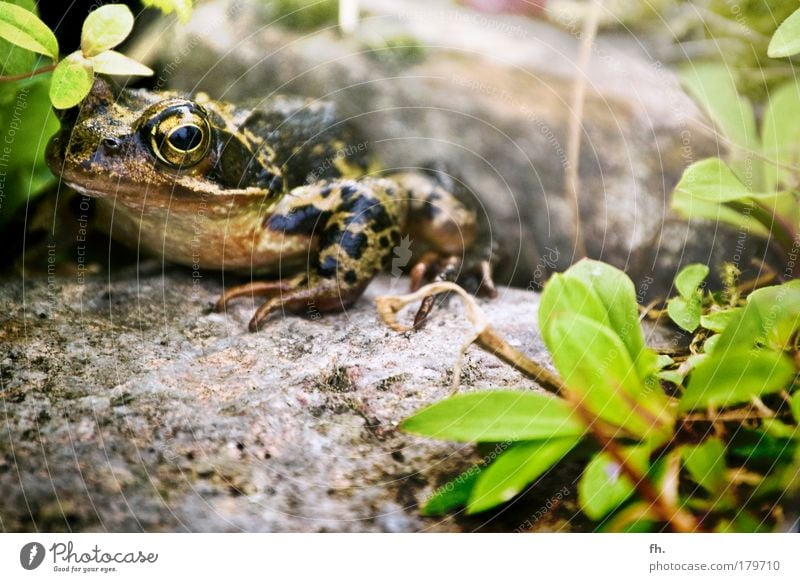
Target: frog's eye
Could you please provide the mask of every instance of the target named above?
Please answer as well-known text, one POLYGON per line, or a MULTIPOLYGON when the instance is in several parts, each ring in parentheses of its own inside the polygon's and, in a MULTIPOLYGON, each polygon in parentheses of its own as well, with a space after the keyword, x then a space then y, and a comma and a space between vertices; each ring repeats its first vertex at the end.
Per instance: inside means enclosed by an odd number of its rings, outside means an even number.
POLYGON ((151 149, 158 159, 170 166, 178 169, 191 167, 202 161, 208 154, 211 143, 211 129, 205 112, 197 105, 188 101, 176 101, 163 108, 145 123, 151 149))

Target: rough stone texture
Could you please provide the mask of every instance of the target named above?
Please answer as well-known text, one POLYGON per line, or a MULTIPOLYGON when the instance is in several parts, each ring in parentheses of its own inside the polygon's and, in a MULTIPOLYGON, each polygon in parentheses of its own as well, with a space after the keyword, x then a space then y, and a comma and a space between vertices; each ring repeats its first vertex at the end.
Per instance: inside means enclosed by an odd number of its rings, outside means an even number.
MULTIPOLYGON (((395 430, 401 418, 449 394, 452 363, 470 327, 457 300, 437 311, 424 332, 395 334, 378 321, 373 297, 394 287, 404 291, 408 282, 386 278, 373 284, 352 311, 315 320, 296 317, 276 318, 258 335, 244 331, 253 306, 244 301, 225 314, 211 314, 208 308, 221 289, 221 282, 206 278, 196 286, 189 271, 171 270, 162 276, 160 264, 148 263, 137 278, 134 270, 78 282, 73 277, 30 279, 0 284, 0 489, 0 530, 149 531, 456 531, 517 529, 564 486, 571 492, 565 504, 533 526, 540 530, 579 530, 587 526, 576 510, 575 466, 550 477, 506 510, 474 517, 421 518, 417 507, 435 488, 480 458, 472 446, 425 440, 395 430)), ((498 330, 532 357, 547 359, 535 328, 537 295, 504 288, 498 300, 483 304, 498 330)), ((473 347, 469 351, 462 383, 465 391, 499 388, 537 389, 535 385, 496 359, 473 347)))
MULTIPOLYGON (((516 16, 482 15, 441 0, 363 0, 365 17, 357 35, 341 37, 334 28, 311 32, 286 31, 257 2, 221 0, 200 6, 188 27, 147 37, 136 52, 162 69, 156 85, 190 91, 204 90, 221 99, 268 99, 273 93, 293 93, 333 100, 365 131, 369 145, 393 168, 424 164, 435 158, 466 179, 488 212, 505 259, 500 276, 520 286, 541 285, 552 270, 563 270, 573 260, 573 215, 563 193, 571 90, 577 75, 578 28, 557 29, 547 23, 516 16), (426 49, 424 59, 404 63, 386 58, 380 40, 405 35, 426 49)), ((622 37, 599 39, 586 75, 588 83, 580 160, 582 217, 588 253, 627 270, 637 282, 651 277, 647 299, 667 291, 679 266, 698 259, 718 265, 737 256, 739 265, 746 268, 751 254, 764 251, 750 240, 744 253, 736 250, 736 233, 702 224, 690 231, 675 224, 668 211, 670 194, 686 164, 725 149, 714 140, 693 102, 680 90, 675 76, 650 58, 638 39, 622 37)))

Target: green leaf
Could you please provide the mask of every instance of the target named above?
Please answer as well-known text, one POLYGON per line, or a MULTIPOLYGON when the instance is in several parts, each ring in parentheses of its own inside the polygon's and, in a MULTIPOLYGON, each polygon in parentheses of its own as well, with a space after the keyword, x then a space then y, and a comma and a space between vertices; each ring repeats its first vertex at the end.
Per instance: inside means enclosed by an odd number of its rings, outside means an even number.
POLYGON ((768 159, 776 161, 778 165, 766 164, 765 183, 768 191, 773 191, 781 187, 798 187, 797 180, 791 168, 797 167, 800 161, 800 118, 797 114, 800 109, 800 87, 796 81, 790 81, 771 92, 764 112, 762 136, 764 154, 768 159))
POLYGON ((487 510, 510 500, 521 492, 530 484, 566 455, 582 439, 574 437, 516 443, 503 453, 487 468, 482 473, 470 494, 467 512, 471 514, 487 510))
POLYGON ((656 370, 656 355, 650 350, 645 348, 643 333, 639 322, 635 288, 629 277, 619 269, 598 261, 583 259, 569 269, 562 275, 556 275, 547 283, 539 306, 539 319, 542 336, 551 354, 557 346, 550 333, 551 322, 555 321, 564 314, 579 314, 589 318, 606 327, 622 341, 631 360, 635 363, 637 376, 644 383, 656 370))
MULTIPOLYGON (((0 74, 5 75, 17 75, 30 72, 33 70, 37 60, 42 58, 31 51, 13 44, 0 37, 0 74)), ((4 103, 15 98, 16 94, 16 87, 6 83, 0 91, 0 103, 4 103)), ((13 0, 11 3, 19 6, 37 15, 36 3, 32 0, 13 0)))
POLYGON ((675 278, 675 285, 679 294, 685 298, 693 298, 703 282, 709 273, 709 267, 703 264, 690 264, 682 269, 675 278))
POLYGON ((797 439, 800 434, 797 426, 790 426, 774 418, 769 418, 762 420, 761 429, 764 433, 776 438, 784 440, 792 440, 797 439))
POLYGON ((800 390, 792 396, 791 401, 791 410, 794 418, 797 423, 800 424, 800 390))
POLYGON ((90 13, 84 22, 81 37, 81 48, 84 56, 89 57, 95 56, 118 45, 127 38, 133 28, 134 18, 128 6, 121 4, 108 4, 100 7, 90 13))
POLYGON ((680 327, 689 332, 695 331, 700 324, 701 319, 702 307, 701 301, 696 298, 674 297, 668 302, 667 309, 669 317, 680 327))
MULTIPOLYGON (((599 520, 618 507, 634 492, 636 486, 623 474, 619 465, 606 453, 599 453, 589 462, 578 484, 578 495, 581 508, 588 517, 594 520, 599 520)), ((643 475, 647 472, 650 452, 649 448, 645 446, 637 446, 621 449, 623 457, 627 463, 643 475)))
POLYGON ((709 336, 703 344, 703 349, 704 353, 708 354, 712 354, 721 336, 721 335, 717 334, 710 337, 709 336))
POLYGON ((9 42, 23 48, 49 57, 55 60, 58 56, 58 43, 54 34, 33 12, 9 2, 0 2, 0 36, 9 42))
POLYGON ((467 442, 495 442, 545 439, 558 437, 581 436, 585 430, 569 404, 563 400, 546 394, 514 391, 492 391, 457 395, 427 407, 401 422, 400 428, 405 431, 439 439, 467 442))
POLYGON ((788 57, 797 54, 800 50, 800 9, 790 15, 787 19, 783 21, 774 34, 768 46, 768 56, 772 58, 788 57))
POLYGON ((176 13, 181 23, 186 23, 190 19, 193 2, 192 0, 143 0, 144 6, 160 9, 163 13, 168 14, 174 12, 176 13))
POLYGON ((483 469, 481 466, 475 465, 451 481, 436 489, 428 499, 421 512, 425 516, 435 516, 442 515, 454 509, 465 506, 468 502, 470 493, 475 485, 483 469))
POLYGON ((621 339, 604 326, 582 315, 565 314, 550 323, 550 349, 555 365, 568 388, 581 402, 584 407, 600 418, 640 437, 655 436, 667 437, 673 420, 667 399, 660 390, 649 389, 641 381, 621 339))
POLYGON ((679 410, 684 411, 713 407, 723 407, 750 401, 753 397, 777 391, 785 387, 794 375, 794 367, 789 359, 782 354, 764 349, 736 348, 724 349, 718 344, 711 355, 701 362, 692 370, 687 388, 679 402, 679 410))
POLYGON ((598 261, 583 259, 566 271, 570 277, 578 278, 589 285, 603 304, 611 328, 623 341, 632 360, 637 359, 645 346, 644 338, 639 320, 635 286, 629 277, 622 271, 608 264, 598 261))
POLYGON ((674 360, 670 356, 663 354, 657 355, 656 366, 657 370, 661 370, 666 367, 673 364, 674 360))
POLYGON ((786 283, 759 289, 748 296, 747 305, 732 315, 720 337, 716 349, 723 351, 738 348, 744 349, 763 344, 773 349, 780 350, 790 349, 794 337, 800 330, 800 280, 793 280, 786 283))
POLYGON ((651 503, 640 501, 634 502, 623 508, 608 519, 600 526, 599 532, 626 533, 646 533, 651 532, 659 520, 653 515, 651 503))
POLYGON ((153 71, 148 67, 122 54, 112 50, 107 50, 91 58, 95 73, 111 75, 132 75, 149 76, 153 75, 153 71))
POLYGON ((0 205, 0 227, 14 216, 19 209, 39 195, 55 180, 45 163, 44 152, 50 138, 58 129, 59 125, 48 96, 50 77, 41 76, 22 83, 9 83, 1 86, 11 89, 11 99, 6 103, 0 104, 0 135, 13 137, 13 143, 4 145, 11 152, 6 167, 3 167, 5 187, 2 191, 5 197, 0 205))
POLYGON ((697 64, 693 63, 681 70, 680 77, 686 89, 710 118, 719 131, 736 147, 731 151, 732 165, 739 178, 745 179, 750 175, 752 182, 751 186, 757 188, 760 184, 761 174, 760 163, 755 160, 751 152, 759 152, 761 147, 756 128, 756 120, 752 105, 747 99, 739 95, 731 71, 726 63, 713 63, 697 64))
POLYGON ((727 326, 743 309, 739 307, 718 311, 714 311, 702 316, 700 322, 703 328, 707 329, 714 332, 719 333, 723 332, 727 326))
POLYGON ((725 445, 717 438, 711 438, 698 445, 683 445, 682 450, 682 457, 685 468, 696 483, 711 493, 721 493, 727 488, 727 481, 725 475, 726 468, 725 457, 725 445))
POLYGON ((676 191, 680 191, 700 200, 719 203, 748 201, 755 198, 770 198, 774 196, 774 192, 754 192, 747 187, 720 158, 707 158, 691 165, 685 170, 679 183, 676 187, 676 191))
POLYGON ((759 334, 751 339, 763 340, 767 345, 776 349, 789 349, 792 345, 794 337, 800 330, 800 280, 795 279, 786 283, 760 289, 748 295, 746 311, 756 311, 759 322, 759 334))
POLYGON ((768 236, 774 225, 773 213, 795 198, 792 193, 755 192, 748 188, 720 158, 709 158, 693 164, 686 169, 673 194, 672 207, 685 217, 692 219, 705 219, 724 222, 761 236, 768 236))
POLYGON ((90 91, 93 83, 93 71, 91 61, 83 57, 80 52, 76 51, 63 59, 57 66, 53 73, 50 89, 50 98, 53 105, 56 109, 67 109, 75 106, 83 100, 90 91))
POLYGON ((706 220, 716 223, 725 223, 745 232, 764 238, 769 237, 770 231, 750 213, 744 214, 738 210, 693 196, 687 190, 675 190, 671 202, 672 209, 688 220, 706 220))
POLYGON ((547 283, 541 299, 538 313, 539 325, 544 340, 552 353, 554 343, 550 335, 550 323, 565 314, 580 314, 607 327, 611 325, 607 309, 590 284, 579 278, 572 277, 570 271, 563 274, 554 274, 547 283))
POLYGON ((793 439, 786 439, 776 438, 761 431, 748 430, 740 427, 732 436, 728 446, 728 452, 742 459, 747 465, 759 465, 768 471, 772 471, 777 464, 793 462, 797 444, 793 439))

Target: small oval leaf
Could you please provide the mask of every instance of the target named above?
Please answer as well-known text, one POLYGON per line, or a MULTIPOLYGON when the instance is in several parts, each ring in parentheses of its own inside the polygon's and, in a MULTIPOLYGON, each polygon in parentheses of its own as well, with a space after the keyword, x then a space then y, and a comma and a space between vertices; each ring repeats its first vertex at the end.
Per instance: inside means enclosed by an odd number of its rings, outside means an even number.
POLYGON ((490 509, 495 506, 508 501, 520 493, 531 483, 537 479, 565 456, 580 440, 579 436, 546 440, 515 443, 493 461, 488 468, 484 469, 470 493, 467 513, 472 514, 490 509))
POLYGON ((127 5, 117 4, 110 4, 98 8, 89 14, 84 22, 81 37, 81 48, 85 56, 90 57, 97 55, 120 44, 131 32, 134 22, 134 17, 127 5))
POLYGON ((703 264, 695 263, 686 266, 675 276, 675 286, 679 294, 687 299, 694 297, 695 293, 708 275, 709 273, 709 267, 703 264))
POLYGON ((768 350, 737 347, 726 349, 718 344, 711 355, 698 364, 692 371, 687 388, 679 402, 679 410, 686 411, 711 407, 723 407, 750 401, 754 397, 777 391, 787 386, 795 372, 791 361, 781 353, 768 350))
POLYGON ((581 436, 585 430, 569 404, 562 399, 545 394, 514 391, 493 391, 457 395, 429 406, 403 421, 399 427, 405 431, 439 439, 467 442, 489 442, 531 440, 569 436, 581 436))
POLYGON ((695 298, 687 298, 680 296, 672 298, 668 303, 667 309, 670 319, 681 328, 689 332, 695 331, 700 324, 702 310, 702 306, 699 300, 695 298))
POLYGON ((703 488, 712 493, 720 493, 724 491, 727 485, 725 473, 726 469, 725 458, 725 446, 719 438, 711 438, 698 445, 686 445, 682 447, 682 456, 684 466, 694 481, 703 488))
POLYGON ((48 26, 33 13, 19 6, 6 2, 0 2, 0 36, 15 45, 49 57, 55 60, 58 56, 58 43, 55 36, 48 26))
POLYGON ((782 22, 774 34, 768 46, 768 56, 772 58, 788 57, 800 52, 800 8, 782 22))
POLYGON ((435 490, 428 499, 421 511, 422 515, 427 516, 437 516, 442 515, 452 510, 465 506, 469 500, 469 496, 477 481, 483 469, 480 465, 475 465, 454 479, 448 482, 435 490))
POLYGON ((152 70, 143 64, 120 53, 112 50, 107 50, 91 58, 94 69, 96 73, 111 75, 127 75, 150 76, 154 74, 152 70))
MULTIPOLYGON (((619 465, 607 453, 598 453, 588 464, 578 484, 578 493, 580 506, 586 515, 595 520, 599 520, 623 503, 635 491, 635 486, 623 472, 619 465)), ((627 465, 631 466, 643 475, 648 469, 650 450, 647 446, 632 446, 620 450, 627 465)))
POLYGON ((80 52, 76 51, 65 58, 59 63, 53 73, 50 89, 50 99, 55 109, 67 109, 75 106, 81 102, 90 91, 93 83, 93 70, 91 61, 83 57, 80 52))

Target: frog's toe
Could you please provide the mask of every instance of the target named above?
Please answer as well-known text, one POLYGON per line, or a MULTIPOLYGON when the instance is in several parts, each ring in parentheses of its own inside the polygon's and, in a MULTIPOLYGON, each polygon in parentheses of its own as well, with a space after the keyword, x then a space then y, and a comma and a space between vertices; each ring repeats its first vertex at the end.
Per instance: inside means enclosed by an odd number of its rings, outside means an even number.
POLYGON ((416 292, 422 285, 431 280, 432 276, 431 274, 435 271, 440 260, 440 255, 434 252, 430 251, 425 253, 409 271, 410 283, 410 292, 416 292))
MULTIPOLYGON (((490 260, 471 260, 463 261, 460 257, 435 255, 435 253, 426 253, 411 270, 411 291, 415 291, 427 282, 457 282, 470 292, 478 296, 494 299, 498 294, 492 275, 492 268, 490 260)), ((431 295, 424 299, 415 317, 414 327, 419 328, 423 326, 428 316, 436 303, 436 295, 431 295)))
POLYGON ((279 297, 275 297, 268 300, 259 307, 249 323, 248 328, 251 333, 254 333, 260 330, 264 323, 272 313, 276 311, 281 307, 283 303, 279 297))
POLYGON ((214 306, 214 311, 219 312, 223 312, 231 301, 238 298, 247 297, 253 298, 258 297, 268 297, 272 295, 287 292, 291 287, 291 283, 280 280, 278 281, 255 281, 228 289, 217 301, 214 306))
MULTIPOLYGON (((439 282, 455 282, 458 277, 458 268, 462 262, 458 257, 452 256, 445 257, 436 257, 436 259, 428 262, 423 278, 427 276, 432 283, 439 282)), ((435 304, 436 296, 431 294, 423 300, 414 320, 414 327, 419 328, 423 326, 435 304)))

